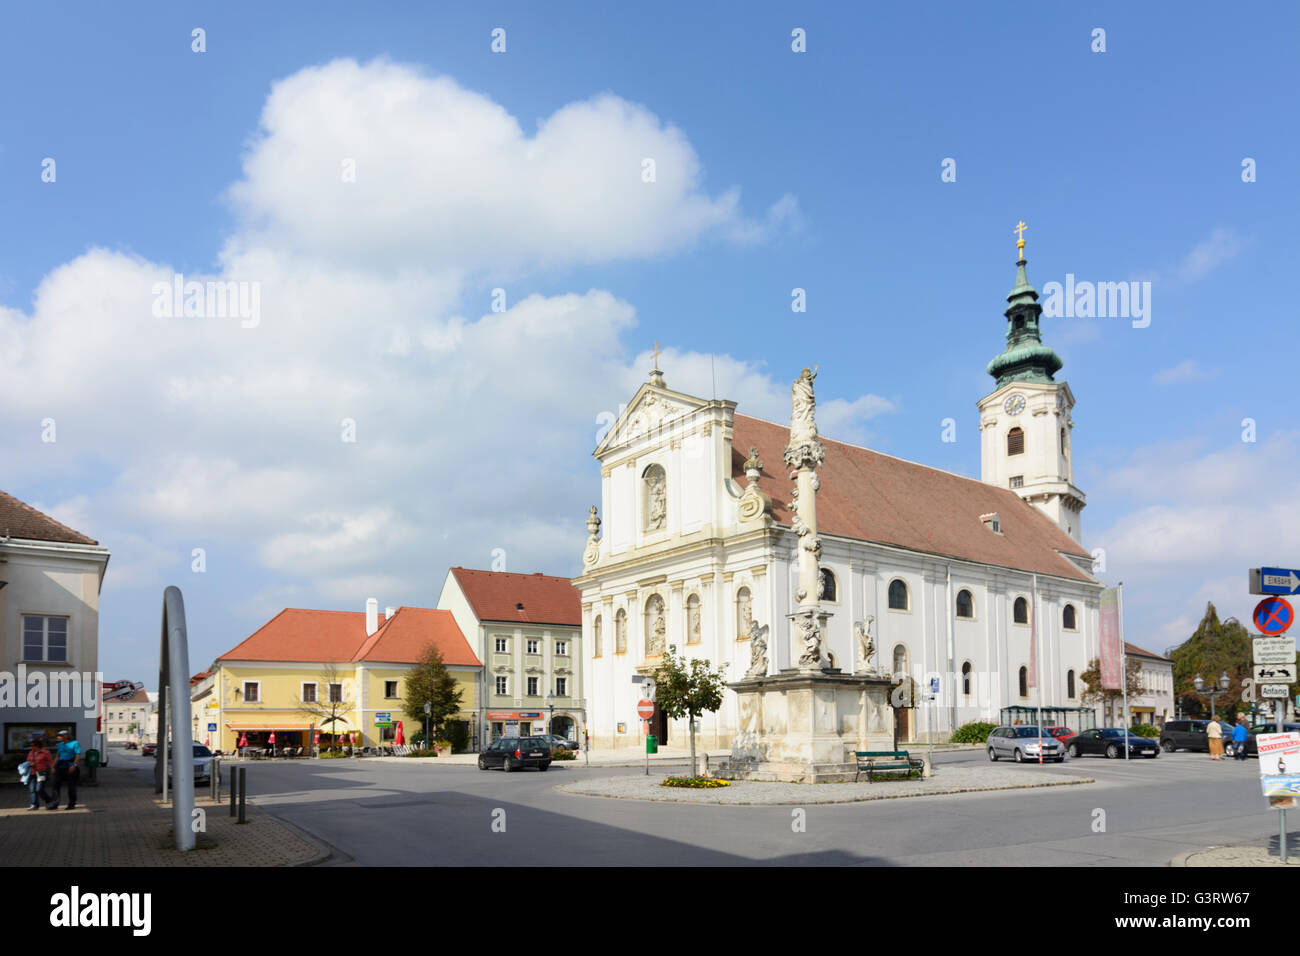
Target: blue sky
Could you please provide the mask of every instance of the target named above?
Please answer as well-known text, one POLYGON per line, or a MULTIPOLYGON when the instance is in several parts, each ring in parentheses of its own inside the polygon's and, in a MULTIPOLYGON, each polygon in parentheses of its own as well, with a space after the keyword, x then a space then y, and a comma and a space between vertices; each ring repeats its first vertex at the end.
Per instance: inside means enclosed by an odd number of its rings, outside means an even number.
POLYGON ((1122 318, 1045 320, 1074 395, 1076 482, 1088 495, 1084 544, 1107 549, 1107 582, 1125 580, 1129 639, 1160 651, 1189 633, 1208 599, 1244 618, 1246 567, 1300 562, 1300 478, 1290 385, 1295 329, 1298 7, 1273 3, 1247 14, 1206 4, 997 7, 971 4, 697 7, 576 4, 392 4, 379 11, 339 3, 230 4, 196 13, 165 4, 10 6, 0 12, 0 77, 8 91, 0 149, 0 374, 16 388, 0 396, 1 487, 103 541, 114 553, 104 587, 100 653, 106 673, 153 682, 161 587, 181 583, 191 610, 195 670, 287 604, 358 609, 372 592, 384 604, 432 605, 448 565, 485 566, 504 547, 511 569, 574 573, 599 475, 591 458, 598 415, 630 397, 658 340, 670 386, 707 394, 709 355, 717 356, 720 392, 757 415, 781 417, 788 383, 804 364, 820 364, 819 401, 843 400, 831 434, 938 467, 979 475, 976 400, 992 388, 983 366, 1003 345, 1005 297, 1014 280, 1014 223, 1026 220, 1030 281, 1152 281, 1151 325, 1138 329, 1122 318), (264 328, 155 331, 137 307, 151 275, 170 271, 261 280, 268 292, 264 328), (657 198, 625 220, 621 187, 598 187, 603 142, 661 149, 657 198), (424 137, 453 115, 486 132, 479 152, 460 156, 462 137, 424 137), (493 157, 533 145, 550 158, 544 172, 493 157), (355 193, 337 191, 339 155, 362 155, 355 193), (339 446, 338 419, 358 418, 359 446, 339 446), (490 315, 493 287, 521 312, 490 315), (40 420, 57 419, 58 443, 40 443, 40 420), (793 287, 806 289, 808 312, 790 313, 793 287), (206 549, 207 573, 190 573, 192 548, 206 549), (807 53, 790 51, 793 28, 807 30, 807 53), (191 52, 192 28, 206 29, 206 53, 191 52), (940 441, 946 417, 958 421, 957 443, 940 441), (489 50, 495 27, 506 29, 506 53, 489 50), (955 159, 957 182, 941 182, 941 161, 955 159), (387 94, 407 105, 388 114, 374 106, 387 94), (1257 161, 1257 182, 1241 181, 1244 158, 1257 161), (44 158, 56 160, 57 181, 41 182, 44 158), (1256 441, 1242 442, 1242 419, 1255 419, 1256 441), (1091 51, 1096 27, 1106 30, 1106 52, 1091 51))

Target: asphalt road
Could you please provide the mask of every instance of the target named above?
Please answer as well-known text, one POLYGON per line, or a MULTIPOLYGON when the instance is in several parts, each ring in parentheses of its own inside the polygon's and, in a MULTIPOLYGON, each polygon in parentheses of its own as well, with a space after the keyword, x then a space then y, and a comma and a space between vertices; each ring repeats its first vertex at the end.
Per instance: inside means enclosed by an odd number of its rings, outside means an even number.
MULTIPOLYGON (((1135 866, 1164 865, 1179 853, 1218 845, 1275 841, 1277 815, 1264 807, 1255 760, 1211 762, 1206 755, 1181 753, 1128 762, 1089 757, 1034 769, 1045 774, 1083 774, 1097 779, 1092 785, 873 801, 864 804, 806 806, 806 830, 795 832, 793 808, 692 806, 569 795, 554 789, 580 775, 608 776, 640 771, 554 763, 550 771, 486 772, 470 767, 358 760, 262 762, 247 765, 249 801, 331 844, 337 855, 327 865, 814 865, 1135 866), (1104 832, 1093 832, 1101 817, 1104 811, 1104 832)), ((937 754, 937 767, 986 760, 980 753, 937 754)), ((112 757, 123 762, 141 759, 118 751, 112 757)))

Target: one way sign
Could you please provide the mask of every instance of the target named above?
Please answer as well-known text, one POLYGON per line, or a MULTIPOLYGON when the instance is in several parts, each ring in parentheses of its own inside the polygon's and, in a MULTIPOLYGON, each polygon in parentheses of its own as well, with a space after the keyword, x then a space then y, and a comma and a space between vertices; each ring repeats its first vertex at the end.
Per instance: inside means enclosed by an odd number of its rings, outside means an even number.
POLYGON ((1250 570, 1250 594, 1300 594, 1300 570, 1264 567, 1250 570))

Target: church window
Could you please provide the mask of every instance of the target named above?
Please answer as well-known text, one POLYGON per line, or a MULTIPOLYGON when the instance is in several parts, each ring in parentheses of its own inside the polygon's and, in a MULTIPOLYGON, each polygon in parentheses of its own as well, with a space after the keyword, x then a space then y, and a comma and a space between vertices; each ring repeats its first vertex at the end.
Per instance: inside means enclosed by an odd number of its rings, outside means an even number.
POLYGON ((666 619, 663 599, 657 594, 651 596, 647 602, 644 619, 644 653, 647 658, 663 655, 666 643, 666 619))
POLYGON ((963 589, 958 592, 956 600, 956 616, 959 618, 970 619, 974 617, 973 604, 973 598, 969 590, 963 589))
POLYGON ((834 573, 828 568, 820 568, 821 590, 821 598, 827 601, 834 602, 838 602, 838 597, 837 582, 834 573))
POLYGON ((1073 605, 1067 604, 1063 611, 1063 628, 1070 630, 1077 630, 1077 624, 1076 611, 1073 605))
POLYGON ((962 678, 963 696, 971 696, 972 677, 973 669, 972 665, 969 661, 962 664, 962 678))
POLYGON ((687 635, 686 640, 688 644, 701 642, 702 615, 700 598, 695 593, 688 597, 686 604, 686 629, 687 635))
POLYGON ((666 526, 667 502, 667 489, 666 474, 663 468, 656 464, 648 467, 643 473, 644 497, 645 531, 650 532, 664 530, 666 526))
POLYGON ((1075 699, 1076 695, 1075 680, 1075 671, 1070 669, 1067 673, 1067 699, 1075 699))
POLYGON ((1023 666, 1019 669, 1019 696, 1022 698, 1028 698, 1028 675, 1027 668, 1023 666))
POLYGON ((616 637, 616 653, 626 653, 627 649, 627 616, 625 610, 621 609, 617 612, 615 621, 616 637))
POLYGON ((896 579, 890 582, 888 590, 888 608, 895 610, 909 610, 909 597, 907 585, 901 579, 896 579))
POLYGON ((752 597, 749 587, 742 587, 737 591, 736 600, 737 639, 747 639, 753 619, 752 612, 752 597))
POLYGON ((602 618, 598 614, 593 621, 593 656, 598 657, 602 656, 602 618))
POLYGON ((1013 606, 1013 617, 1014 623, 1021 624, 1028 624, 1028 601, 1023 597, 1017 597, 1013 606))
POLYGON ((1007 434, 1007 453, 1009 456, 1023 454, 1025 450, 1025 438, 1023 429, 1016 427, 1010 430, 1007 434))
POLYGON ((906 646, 902 644, 897 644, 893 650, 893 673, 895 676, 906 675, 908 672, 908 655, 906 646))

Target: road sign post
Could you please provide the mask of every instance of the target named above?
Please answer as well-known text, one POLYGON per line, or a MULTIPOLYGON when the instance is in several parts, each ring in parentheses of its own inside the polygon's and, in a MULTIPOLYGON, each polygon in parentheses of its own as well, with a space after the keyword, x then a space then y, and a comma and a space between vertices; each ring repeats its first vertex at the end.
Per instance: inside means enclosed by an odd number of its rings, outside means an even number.
POLYGON ((650 725, 650 720, 654 714, 655 706, 652 700, 643 698, 638 702, 637 711, 638 715, 645 725, 645 732, 644 736, 647 738, 645 749, 645 775, 649 776, 649 748, 648 741, 650 725))
POLYGON ((1287 595, 1300 594, 1300 570, 1264 567, 1250 570, 1250 594, 1264 594, 1287 595))

